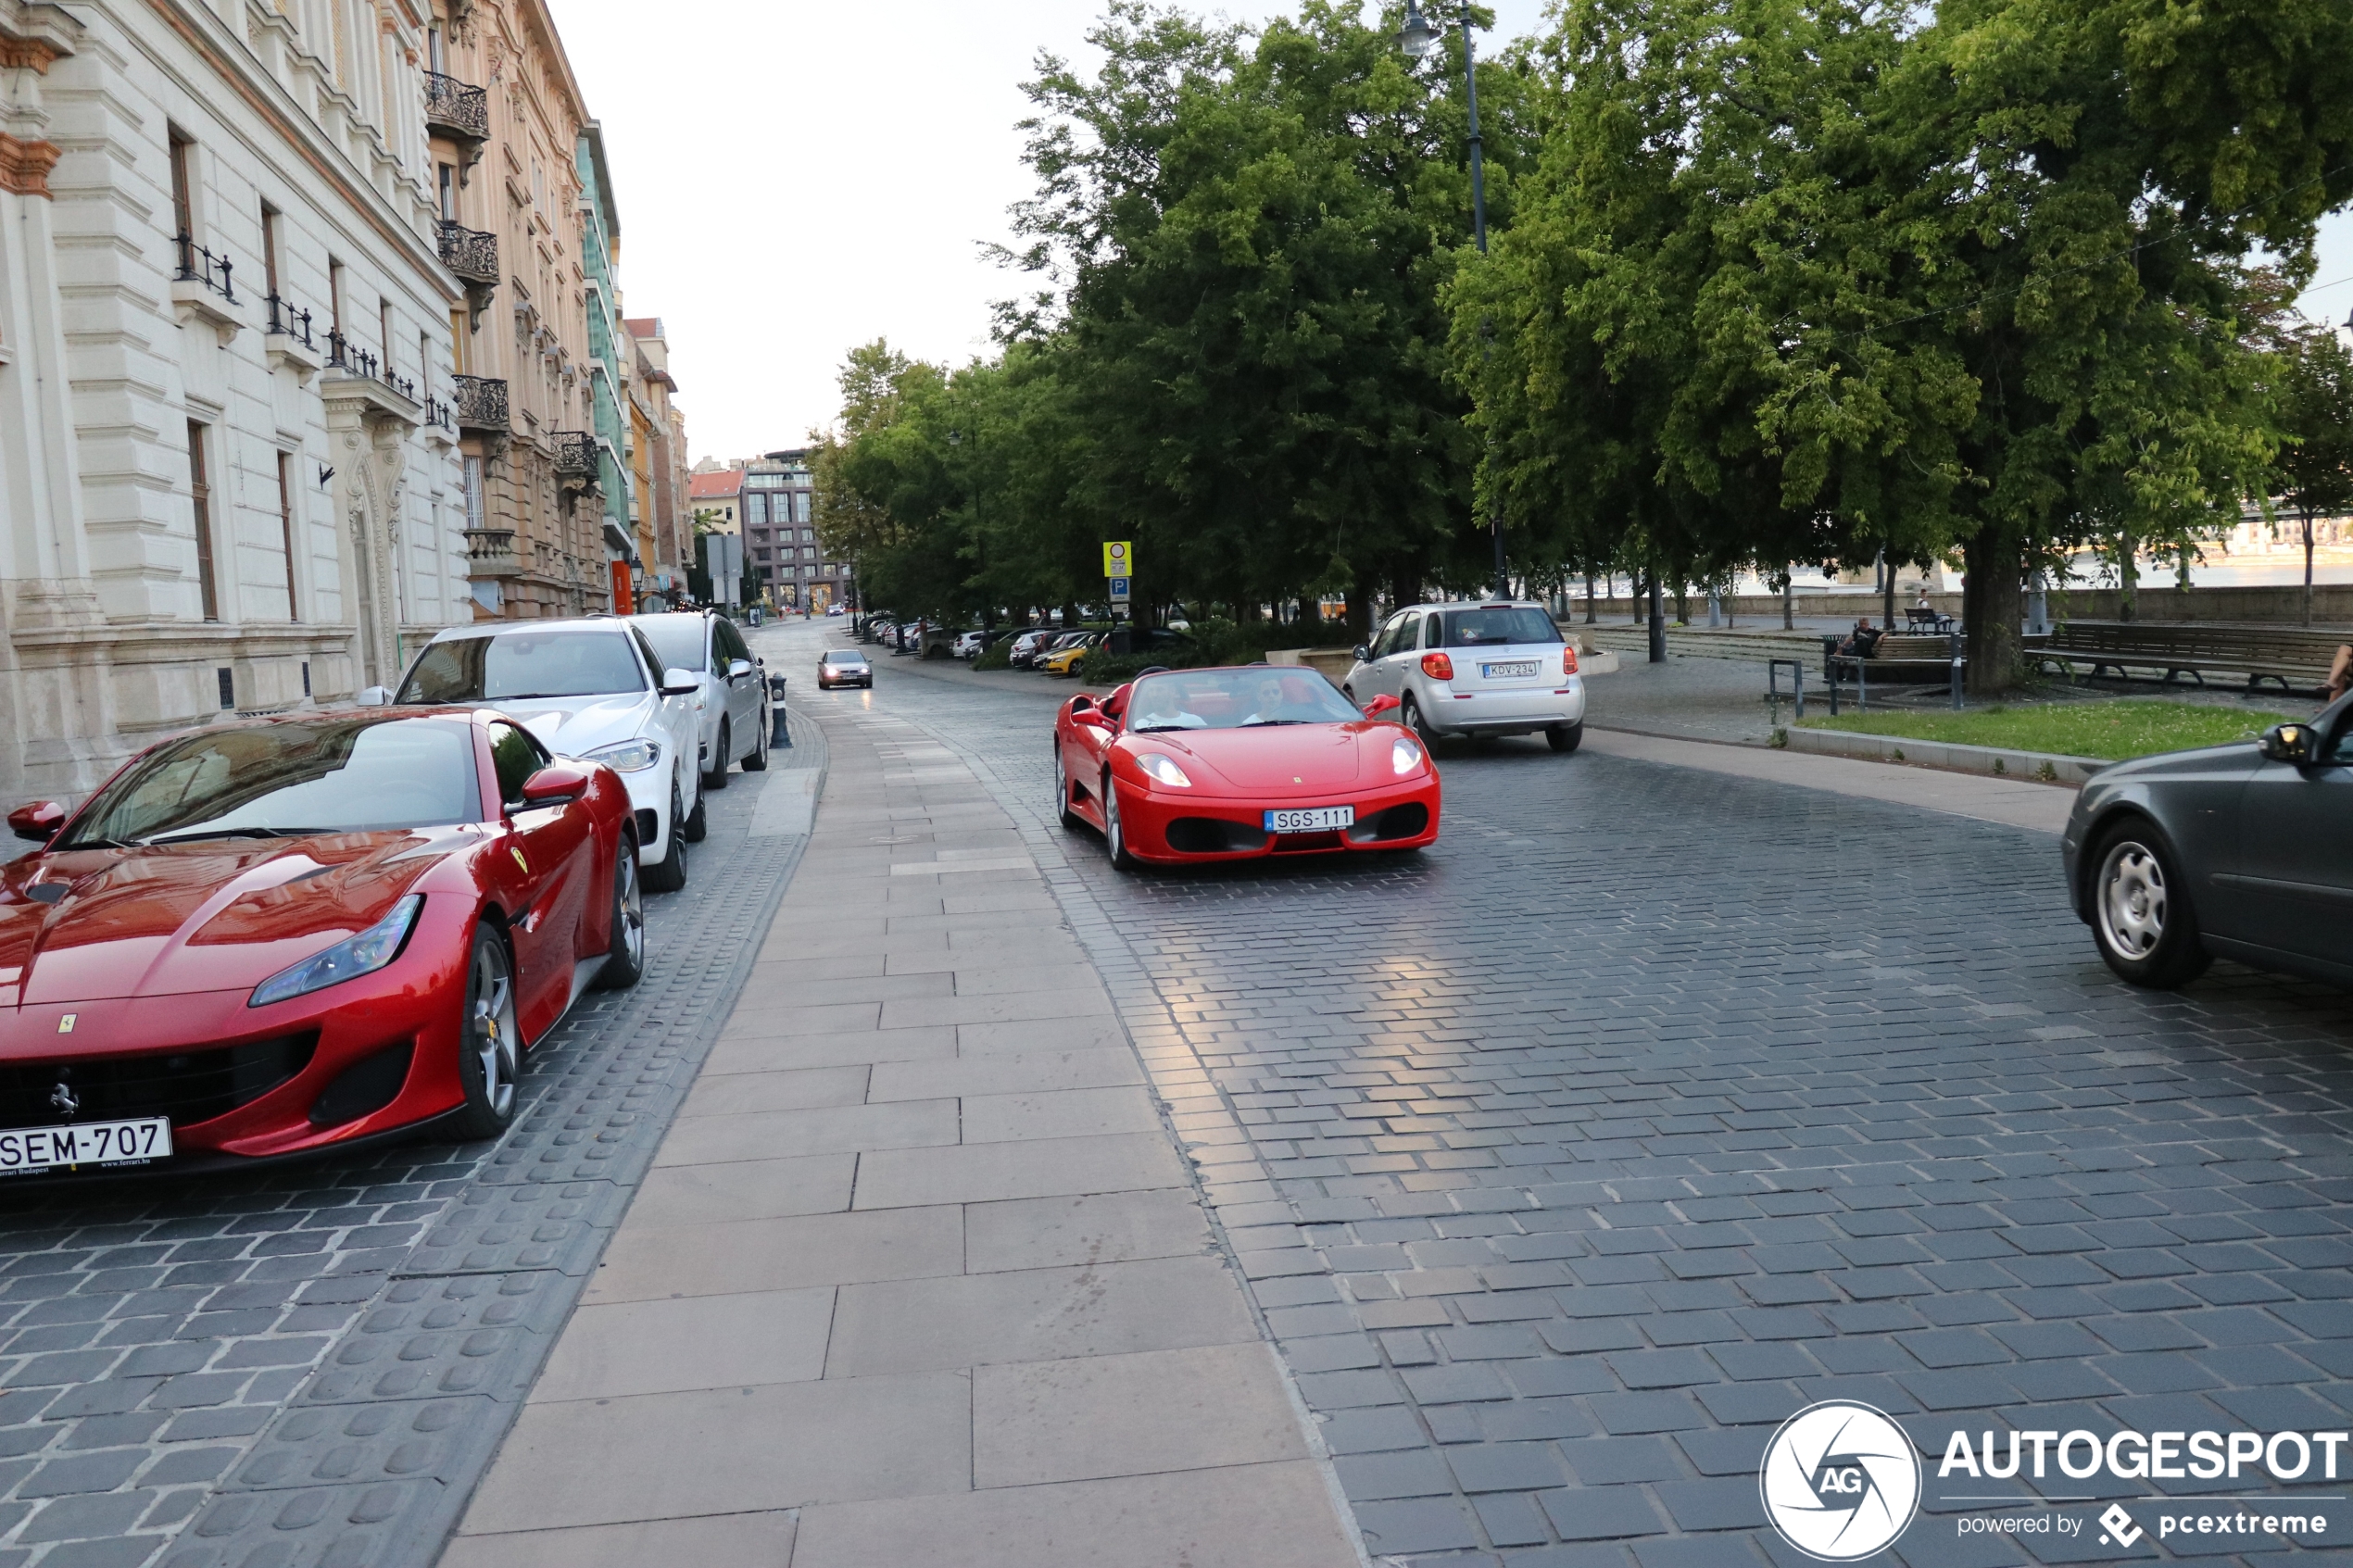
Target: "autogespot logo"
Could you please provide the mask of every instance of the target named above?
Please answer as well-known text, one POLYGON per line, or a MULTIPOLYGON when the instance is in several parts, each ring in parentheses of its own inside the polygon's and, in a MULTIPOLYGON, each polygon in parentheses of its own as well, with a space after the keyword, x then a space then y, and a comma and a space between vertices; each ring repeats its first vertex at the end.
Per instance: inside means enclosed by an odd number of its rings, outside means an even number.
POLYGON ((1884 1412, 1857 1401, 1831 1400, 1809 1406, 1784 1422, 1768 1443, 1760 1472, 1760 1490, 1765 1512, 1786 1540, 1806 1555, 1828 1562, 1852 1562, 1880 1551, 1902 1535, 1917 1512, 1922 1488, 1921 1467, 1911 1438, 1884 1412))

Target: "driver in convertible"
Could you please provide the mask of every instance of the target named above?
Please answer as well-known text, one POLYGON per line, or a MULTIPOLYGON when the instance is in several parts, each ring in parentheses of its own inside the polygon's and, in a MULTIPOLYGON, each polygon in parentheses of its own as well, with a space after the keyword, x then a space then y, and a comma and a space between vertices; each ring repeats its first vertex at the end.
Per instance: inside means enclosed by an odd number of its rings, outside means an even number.
POLYGON ((1293 675, 1277 678, 1271 676, 1261 679, 1256 688, 1253 710, 1240 722, 1244 725, 1287 722, 1314 722, 1328 720, 1331 716, 1326 706, 1315 702, 1303 677, 1293 675))

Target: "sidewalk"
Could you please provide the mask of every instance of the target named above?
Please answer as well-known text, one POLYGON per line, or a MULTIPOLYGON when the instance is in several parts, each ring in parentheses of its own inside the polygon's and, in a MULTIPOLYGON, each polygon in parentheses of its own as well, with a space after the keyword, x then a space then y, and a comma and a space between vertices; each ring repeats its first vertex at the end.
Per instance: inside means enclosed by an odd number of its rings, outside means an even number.
POLYGON ((1362 1562, 1292 1392, 1208 1225, 1191 1178, 1101 981, 1062 919, 1013 822, 962 762, 911 725, 856 710, 825 723, 831 760, 812 840, 749 984, 588 1290, 442 1562, 448 1568, 635 1568, 652 1562, 706 1562, 724 1568, 1349 1568, 1362 1562))

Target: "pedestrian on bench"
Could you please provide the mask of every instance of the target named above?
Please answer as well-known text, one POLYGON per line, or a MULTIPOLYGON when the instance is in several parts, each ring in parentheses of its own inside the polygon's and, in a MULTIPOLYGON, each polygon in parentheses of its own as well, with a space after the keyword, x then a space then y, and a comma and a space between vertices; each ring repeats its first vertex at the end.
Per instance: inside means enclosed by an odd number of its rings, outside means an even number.
POLYGON ((1858 618, 1854 632, 1840 645, 1839 653, 1866 659, 1874 657, 1883 633, 1873 627, 1869 617, 1858 618))

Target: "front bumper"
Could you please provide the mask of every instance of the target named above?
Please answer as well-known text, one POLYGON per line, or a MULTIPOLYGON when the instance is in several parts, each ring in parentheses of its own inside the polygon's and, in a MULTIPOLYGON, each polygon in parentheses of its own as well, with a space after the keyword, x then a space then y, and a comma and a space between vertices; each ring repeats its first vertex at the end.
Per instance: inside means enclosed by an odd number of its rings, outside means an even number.
POLYGON ((1137 788, 1124 781, 1117 782, 1123 832, 1129 853, 1145 861, 1170 864, 1238 860, 1294 854, 1410 849, 1435 842, 1440 827, 1441 785, 1434 772, 1383 787, 1284 798, 1198 796, 1187 790, 1137 788), (1353 806, 1356 824, 1350 829, 1310 834, 1268 834, 1264 827, 1265 810, 1353 806))
POLYGON ((619 773, 627 792, 638 833, 640 866, 658 864, 667 853, 671 799, 669 785, 672 771, 666 741, 663 759, 653 766, 634 772, 619 773))
POLYGON ((427 912, 402 956, 383 972, 259 1010, 246 1006, 251 989, 27 1006, 0 1022, 0 1131, 64 1124, 38 1092, 49 1075, 82 1086, 78 1122, 164 1114, 172 1120, 173 1156, 145 1165, 60 1168, 12 1179, 29 1183, 84 1176, 166 1175, 310 1156, 409 1135, 463 1108, 459 1059, 465 963, 442 955, 468 950, 470 912, 457 900, 428 898, 427 912), (57 1034, 60 1014, 77 1015, 71 1036, 57 1034))
POLYGON ((1459 691, 1433 683, 1420 695, 1424 720, 1434 732, 1453 734, 1523 734, 1584 721, 1585 697, 1581 677, 1569 676, 1554 687, 1493 691, 1459 691))

